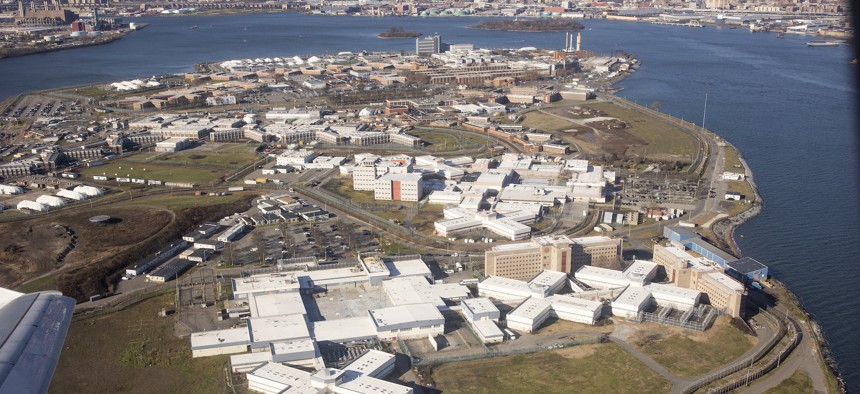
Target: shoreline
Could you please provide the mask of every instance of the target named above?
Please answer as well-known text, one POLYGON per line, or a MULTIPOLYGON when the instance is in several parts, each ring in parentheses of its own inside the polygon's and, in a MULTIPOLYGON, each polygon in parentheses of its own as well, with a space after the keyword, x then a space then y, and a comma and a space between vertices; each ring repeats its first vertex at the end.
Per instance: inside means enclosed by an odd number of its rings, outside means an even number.
MULTIPOLYGON (((764 208, 764 202, 756 186, 753 172, 737 147, 727 140, 723 139, 726 144, 738 152, 740 162, 744 166, 747 177, 746 181, 752 189, 755 196, 755 200, 748 209, 734 216, 724 218, 716 221, 711 225, 711 229, 718 241, 728 246, 733 253, 740 256, 741 252, 734 235, 736 228, 760 214, 764 208)), ((791 304, 796 305, 801 312, 806 316, 811 328, 816 347, 822 356, 825 368, 836 380, 843 393, 845 389, 839 371, 838 364, 832 355, 832 351, 821 326, 805 308, 802 301, 785 285, 776 278, 770 279, 777 288, 784 289, 789 296, 791 304)), ((132 31, 127 31, 108 39, 64 48, 58 48, 32 52, 8 57, 13 57, 72 49, 79 47, 102 45, 107 44, 122 38, 132 31)), ((609 88, 616 89, 614 85, 628 77, 638 70, 632 70, 620 75, 608 83, 609 88)), ((466 27, 472 29, 494 31, 543 32, 559 32, 564 30, 541 31, 488 29, 475 27, 466 27)), ((376 37, 380 39, 401 39, 414 37, 376 37)), ((39 91, 31 91, 21 95, 33 94, 39 91)), ((263 14, 269 12, 257 12, 263 14)), ((81 85, 90 86, 95 84, 81 85)))
MULTIPOLYGON (((725 143, 738 152, 739 160, 745 169, 746 175, 746 181, 754 192, 755 200, 750 208, 734 216, 723 218, 713 223, 710 228, 719 242, 726 244, 736 256, 743 256, 742 252, 736 241, 734 234, 737 228, 761 213, 764 208, 764 201, 759 192, 754 179, 754 174, 738 148, 728 141, 723 139, 725 143)), ((778 279, 772 277, 767 280, 772 283, 774 288, 786 293, 790 302, 806 319, 818 354, 821 358, 825 375, 829 373, 836 381, 837 386, 841 393, 847 393, 839 368, 838 361, 834 358, 832 349, 822 327, 811 313, 807 310, 802 302, 790 288, 778 279)))
POLYGON ((134 30, 127 30, 129 31, 121 32, 116 35, 109 36, 105 39, 88 42, 76 43, 73 45, 55 48, 31 48, 19 53, 15 53, 8 55, 0 56, 0 60, 5 59, 20 57, 39 54, 69 50, 94 46, 105 45, 121 39, 134 30))

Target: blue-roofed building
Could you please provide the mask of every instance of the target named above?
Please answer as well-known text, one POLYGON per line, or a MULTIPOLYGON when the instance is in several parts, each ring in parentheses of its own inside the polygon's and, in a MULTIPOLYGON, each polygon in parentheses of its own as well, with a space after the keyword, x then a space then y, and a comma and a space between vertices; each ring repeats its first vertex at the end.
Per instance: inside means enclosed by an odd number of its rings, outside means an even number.
POLYGON ((766 279, 768 275, 768 267, 765 265, 750 257, 743 257, 743 258, 727 263, 726 270, 727 274, 740 280, 746 284, 750 284, 766 279))
POLYGON ((700 236, 691 230, 687 228, 681 227, 667 227, 669 226, 663 228, 663 236, 671 241, 678 242, 684 244, 688 240, 700 238, 700 236))
POLYGON ((684 242, 685 247, 715 262, 724 268, 725 268, 727 263, 733 261, 737 260, 737 258, 700 238, 694 238, 696 239, 691 239, 684 242))

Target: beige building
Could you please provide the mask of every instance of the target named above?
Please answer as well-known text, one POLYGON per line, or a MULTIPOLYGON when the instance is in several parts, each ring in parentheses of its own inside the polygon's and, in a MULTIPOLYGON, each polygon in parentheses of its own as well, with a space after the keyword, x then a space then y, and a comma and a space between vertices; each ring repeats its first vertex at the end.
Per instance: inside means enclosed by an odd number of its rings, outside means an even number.
POLYGON ((745 295, 745 288, 742 284, 724 273, 716 271, 704 271, 694 270, 691 276, 691 288, 702 292, 706 294, 710 305, 719 310, 733 317, 742 317, 744 313, 745 295))
POLYGON ((618 238, 612 238, 604 236, 594 236, 592 237, 582 237, 572 239, 572 248, 571 252, 572 260, 572 270, 574 271, 580 267, 587 265, 613 269, 619 269, 619 260, 621 256, 622 239, 618 238))
POLYGON ((680 287, 697 290, 706 294, 710 305, 719 310, 733 317, 741 317, 743 312, 745 296, 745 290, 742 284, 724 273, 718 265, 707 258, 694 256, 685 251, 673 246, 664 246, 659 244, 654 246, 653 262, 662 266, 665 270, 667 279, 680 287))
POLYGON ((485 274, 489 276, 499 276, 507 278, 522 280, 529 280, 542 271, 547 270, 570 273, 583 265, 589 265, 594 261, 606 265, 610 263, 617 265, 621 250, 621 240, 607 237, 588 237, 571 239, 565 236, 545 236, 533 240, 529 242, 496 246, 485 252, 485 274))

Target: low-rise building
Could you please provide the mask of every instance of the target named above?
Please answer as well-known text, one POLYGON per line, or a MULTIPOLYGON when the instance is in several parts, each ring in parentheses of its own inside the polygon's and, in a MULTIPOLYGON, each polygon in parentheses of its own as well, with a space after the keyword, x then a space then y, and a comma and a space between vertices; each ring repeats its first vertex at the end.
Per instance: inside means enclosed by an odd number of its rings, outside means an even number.
POLYGON ((551 308, 551 304, 548 300, 537 298, 528 298, 506 315, 506 319, 508 328, 527 333, 530 333, 538 329, 550 316, 551 308))

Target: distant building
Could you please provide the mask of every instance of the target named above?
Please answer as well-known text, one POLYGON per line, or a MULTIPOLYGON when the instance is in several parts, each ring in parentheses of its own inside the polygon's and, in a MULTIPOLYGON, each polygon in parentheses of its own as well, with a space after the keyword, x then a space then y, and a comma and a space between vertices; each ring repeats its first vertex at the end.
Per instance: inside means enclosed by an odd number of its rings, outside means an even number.
POLYGON ((423 54, 436 54, 441 52, 441 36, 437 35, 432 35, 434 36, 420 37, 416 39, 416 54, 420 55, 423 54))

